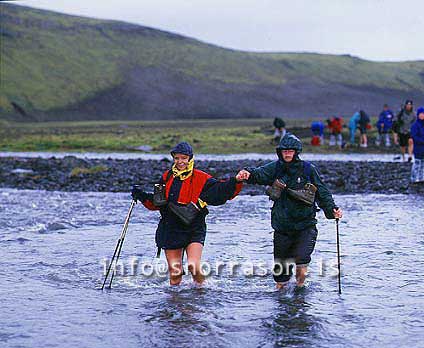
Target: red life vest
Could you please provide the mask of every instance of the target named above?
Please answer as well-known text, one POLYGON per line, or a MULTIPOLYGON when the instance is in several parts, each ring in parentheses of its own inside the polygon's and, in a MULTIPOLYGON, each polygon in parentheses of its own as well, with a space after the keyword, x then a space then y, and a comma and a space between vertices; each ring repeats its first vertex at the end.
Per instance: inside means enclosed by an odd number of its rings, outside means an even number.
POLYGON ((331 130, 337 134, 342 132, 343 126, 343 119, 339 117, 336 117, 332 119, 330 125, 330 130, 331 130))
MULTIPOLYGON (((190 177, 183 181, 180 191, 178 199, 178 203, 185 204, 192 202, 197 203, 200 195, 207 180, 211 178, 212 176, 200 170, 193 169, 193 173, 190 177)), ((172 174, 167 182, 168 175, 169 171, 166 171, 162 177, 163 181, 166 182, 166 195, 167 200, 168 198, 170 189, 172 185, 174 178, 172 174)))
POLYGON ((321 141, 321 138, 318 136, 313 136, 311 140, 311 145, 314 146, 320 146, 321 144, 320 145, 321 141))
MULTIPOLYGON (((200 170, 194 169, 192 176, 183 181, 178 198, 178 202, 183 204, 187 204, 191 202, 197 203, 204 186, 208 179, 212 178, 212 176, 200 170)), ((169 170, 164 172, 162 176, 163 182, 166 182, 166 199, 168 199, 170 189, 174 179, 174 176, 169 174, 169 170)), ((144 206, 150 210, 159 210, 160 208, 155 206, 151 201, 147 200, 143 202, 144 206)), ((231 199, 237 196, 243 187, 243 183, 237 183, 236 188, 234 194, 231 199)))

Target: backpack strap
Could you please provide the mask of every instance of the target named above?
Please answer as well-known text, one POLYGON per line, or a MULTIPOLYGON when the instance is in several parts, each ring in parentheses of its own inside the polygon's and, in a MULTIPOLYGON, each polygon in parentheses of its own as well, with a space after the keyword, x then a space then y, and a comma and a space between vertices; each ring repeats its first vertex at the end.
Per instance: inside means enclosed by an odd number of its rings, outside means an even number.
POLYGON ((311 175, 312 167, 311 163, 307 161, 303 161, 303 173, 306 178, 308 182, 311 182, 311 175))
POLYGON ((167 174, 164 181, 163 180, 163 175, 161 178, 161 183, 162 183, 166 184, 169 180, 172 174, 172 170, 168 170, 167 174))
MULTIPOLYGON (((172 174, 172 170, 168 170, 165 180, 163 183, 164 184, 166 184, 169 180, 172 174)), ((159 247, 158 246, 156 254, 156 258, 160 258, 161 252, 161 248, 159 247)), ((161 178, 161 181, 163 181, 163 175, 161 178)))
MULTIPOLYGON (((312 170, 312 165, 310 162, 306 161, 304 161, 304 165, 303 167, 304 171, 303 173, 306 178, 308 182, 313 184, 312 181, 312 174, 311 176, 312 170)), ((317 194, 315 197, 314 206, 317 212, 318 210, 319 212, 319 208, 317 208, 317 204, 319 204, 319 199, 317 194)))
POLYGON ((274 175, 274 180, 281 177, 283 173, 282 172, 282 166, 281 166, 279 161, 278 161, 274 175))

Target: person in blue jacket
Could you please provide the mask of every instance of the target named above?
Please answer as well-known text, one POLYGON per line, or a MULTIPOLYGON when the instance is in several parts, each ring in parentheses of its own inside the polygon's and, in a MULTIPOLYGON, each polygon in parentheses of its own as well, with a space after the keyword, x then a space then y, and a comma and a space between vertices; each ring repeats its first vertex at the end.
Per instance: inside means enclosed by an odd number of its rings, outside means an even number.
POLYGON ((376 146, 380 146, 382 138, 384 137, 385 144, 386 148, 391 146, 390 139, 390 133, 392 129, 394 115, 387 104, 386 103, 383 107, 383 111, 380 113, 379 118, 376 125, 377 127, 378 133, 376 141, 376 146))
POLYGON ((413 151, 415 159, 412 167, 411 174, 411 183, 424 183, 424 107, 420 107, 417 111, 417 119, 411 127, 411 137, 413 141, 413 151))
POLYGON ((358 111, 350 118, 348 128, 349 126, 350 138, 350 144, 353 145, 355 144, 355 136, 361 116, 360 112, 358 111))
POLYGON ((324 126, 323 122, 319 121, 313 121, 311 124, 311 129, 313 137, 319 137, 319 145, 323 145, 324 143, 324 130, 325 126, 324 126))

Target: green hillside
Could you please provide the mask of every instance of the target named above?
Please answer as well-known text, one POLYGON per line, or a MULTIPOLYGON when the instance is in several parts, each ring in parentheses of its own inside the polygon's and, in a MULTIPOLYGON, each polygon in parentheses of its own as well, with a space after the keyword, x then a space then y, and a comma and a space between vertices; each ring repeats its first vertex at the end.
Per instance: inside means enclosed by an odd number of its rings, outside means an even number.
POLYGON ((89 19, 1 3, 0 116, 13 120, 138 119, 196 117, 271 117, 276 115, 297 116, 327 113, 349 113, 359 106, 375 111, 380 108, 383 102, 391 102, 397 106, 405 97, 424 98, 424 62, 384 63, 371 62, 348 56, 321 55, 315 54, 253 53, 225 49, 171 33, 121 22, 89 19))

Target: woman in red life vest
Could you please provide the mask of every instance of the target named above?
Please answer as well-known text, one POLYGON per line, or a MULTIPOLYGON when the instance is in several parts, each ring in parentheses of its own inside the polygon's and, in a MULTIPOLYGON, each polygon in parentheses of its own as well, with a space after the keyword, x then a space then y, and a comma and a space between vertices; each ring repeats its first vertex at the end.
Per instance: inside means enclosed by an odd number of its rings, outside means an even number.
POLYGON ((204 279, 201 269, 201 257, 206 235, 206 227, 205 218, 208 213, 206 205, 222 205, 228 200, 234 198, 240 191, 243 185, 234 176, 225 181, 218 181, 205 172, 195 169, 192 146, 185 142, 181 142, 170 151, 174 161, 172 168, 163 174, 160 183, 165 185, 165 194, 166 202, 159 207, 154 204, 153 194, 146 193, 137 187, 133 188, 132 195, 133 199, 138 200, 149 210, 160 210, 161 218, 156 233, 156 243, 159 250, 164 249, 168 265, 171 285, 179 285, 182 279, 182 261, 184 249, 186 251, 189 270, 195 283, 202 284, 204 279))
POLYGON ((336 144, 341 147, 343 143, 342 131, 343 129, 343 118, 339 117, 332 117, 328 122, 328 126, 330 133, 330 138, 329 145, 331 146, 335 146, 336 144))

